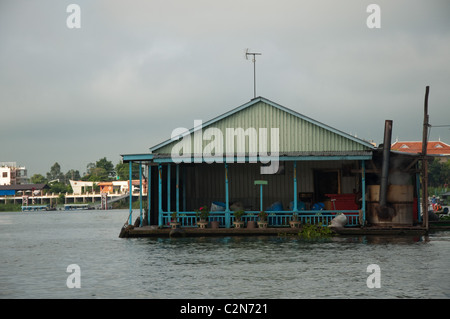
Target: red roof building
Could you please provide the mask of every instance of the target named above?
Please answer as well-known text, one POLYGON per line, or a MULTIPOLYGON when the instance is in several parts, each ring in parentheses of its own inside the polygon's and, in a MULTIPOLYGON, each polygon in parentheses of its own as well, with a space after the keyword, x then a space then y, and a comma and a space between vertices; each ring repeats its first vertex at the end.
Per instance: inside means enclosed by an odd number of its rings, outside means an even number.
MULTIPOLYGON (((408 153, 422 153, 422 142, 415 142, 417 141, 409 142, 397 141, 391 145, 391 150, 396 151, 408 153)), ((447 144, 441 141, 429 141, 427 145, 427 155, 433 155, 450 156, 450 145, 447 144)))

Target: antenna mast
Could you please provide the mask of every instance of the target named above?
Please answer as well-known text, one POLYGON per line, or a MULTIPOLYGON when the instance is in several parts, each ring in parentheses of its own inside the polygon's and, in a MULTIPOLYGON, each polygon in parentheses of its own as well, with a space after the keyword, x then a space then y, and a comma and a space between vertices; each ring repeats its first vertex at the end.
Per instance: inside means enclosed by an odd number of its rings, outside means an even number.
POLYGON ((247 52, 250 50, 246 48, 245 57, 248 61, 248 56, 251 55, 253 55, 253 57, 252 61, 254 65, 254 98, 256 98, 256 55, 262 55, 261 53, 257 53, 247 52))

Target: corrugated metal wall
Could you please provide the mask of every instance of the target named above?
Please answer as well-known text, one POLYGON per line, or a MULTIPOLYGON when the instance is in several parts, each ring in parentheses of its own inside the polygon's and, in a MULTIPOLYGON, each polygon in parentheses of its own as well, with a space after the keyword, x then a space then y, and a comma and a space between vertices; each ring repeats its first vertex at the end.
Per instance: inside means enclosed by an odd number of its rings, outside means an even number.
MULTIPOLYGON (((259 102, 236 113, 222 119, 210 126, 216 128, 222 133, 226 146, 224 150, 225 153, 231 142, 226 140, 226 128, 234 128, 232 129, 240 128, 246 130, 250 128, 255 128, 257 132, 263 128, 267 128, 267 133, 270 137, 270 128, 279 128, 279 149, 280 153, 293 152, 315 152, 338 151, 351 151, 368 150, 366 146, 345 136, 339 134, 334 131, 326 129, 304 118, 294 115, 264 102, 259 102)), ((173 142, 153 151, 155 153, 166 154, 170 154, 174 145, 179 142, 173 142)), ((211 141, 205 140, 201 140, 202 146, 197 145, 197 149, 203 150, 211 141)), ((191 134, 191 141, 192 151, 194 154, 194 144, 195 140, 193 134, 191 134)), ((234 154, 238 150, 236 141, 234 144, 234 154)), ((247 141, 246 150, 249 151, 249 145, 247 141)), ((270 142, 268 141, 267 145, 270 152, 270 142)), ((204 126, 203 131, 208 128, 204 126)), ((253 145, 258 149, 258 145, 253 145)))
MULTIPOLYGON (((264 198, 264 209, 275 202, 281 201, 285 210, 289 210, 289 204, 294 198, 293 162, 284 162, 284 174, 276 175, 260 175, 260 164, 239 163, 228 164, 229 196, 230 203, 240 202, 250 210, 259 210, 260 204, 260 185, 254 185, 254 180, 268 180, 268 185, 263 186, 264 198)), ((210 206, 213 201, 225 202, 225 171, 224 164, 199 164, 186 166, 186 196, 187 210, 193 210, 205 204, 210 206)), ((314 169, 339 169, 341 176, 341 193, 352 193, 353 189, 357 188, 360 182, 360 175, 345 175, 343 171, 344 166, 352 165, 356 168, 359 164, 355 161, 297 161, 297 192, 314 192, 314 169)))

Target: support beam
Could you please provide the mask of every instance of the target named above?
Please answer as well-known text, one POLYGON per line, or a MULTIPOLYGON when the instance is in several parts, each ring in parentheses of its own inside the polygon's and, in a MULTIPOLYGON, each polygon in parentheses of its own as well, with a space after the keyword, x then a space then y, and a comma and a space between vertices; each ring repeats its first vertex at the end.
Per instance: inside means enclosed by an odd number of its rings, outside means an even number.
POLYGON ((179 169, 180 169, 179 164, 176 164, 176 211, 178 214, 179 210, 179 172, 180 174, 179 169))
POLYGON ((293 164, 293 171, 294 189, 294 204, 293 211, 298 211, 298 202, 297 204, 298 198, 297 181, 297 161, 294 161, 293 164))
POLYGON ((362 174, 361 173, 362 182, 361 180, 362 196, 362 225, 360 226, 364 226, 365 225, 366 217, 366 192, 365 173, 365 162, 363 159, 361 162, 362 174))
POLYGON ((162 166, 160 163, 158 166, 158 224, 161 228, 163 224, 162 212, 163 214, 162 207, 162 166))
POLYGON ((139 161, 139 172, 140 192, 139 196, 140 208, 140 227, 142 227, 143 218, 142 213, 143 215, 142 202, 142 163, 143 162, 139 161))
POLYGON ((171 212, 171 200, 170 196, 171 192, 171 166, 169 163, 167 166, 167 212, 171 212))
POLYGON ((147 223, 149 225, 151 225, 151 189, 152 191, 151 184, 151 166, 149 165, 147 165, 147 174, 148 178, 147 187, 147 202, 148 206, 147 223))
POLYGON ((422 170, 423 168, 422 177, 422 203, 423 207, 422 211, 423 215, 423 225, 427 231, 429 227, 428 208, 428 166, 427 153, 428 135, 429 121, 428 108, 428 104, 429 86, 426 86, 426 89, 424 105, 424 114, 423 129, 422 152, 422 170))
POLYGON ((183 211, 186 211, 186 182, 187 184, 186 179, 187 176, 186 171, 186 166, 183 166, 183 211))
POLYGON ((226 206, 225 213, 225 226, 226 228, 230 228, 231 226, 231 217, 229 205, 229 190, 228 171, 228 167, 227 163, 224 163, 225 171, 225 202, 226 206))
POLYGON ((260 185, 260 211, 264 211, 263 204, 263 186, 268 184, 269 183, 265 180, 255 180, 254 183, 256 185, 260 185))
POLYGON ((129 225, 130 225, 134 224, 132 222, 132 163, 130 160, 129 165, 129 225))

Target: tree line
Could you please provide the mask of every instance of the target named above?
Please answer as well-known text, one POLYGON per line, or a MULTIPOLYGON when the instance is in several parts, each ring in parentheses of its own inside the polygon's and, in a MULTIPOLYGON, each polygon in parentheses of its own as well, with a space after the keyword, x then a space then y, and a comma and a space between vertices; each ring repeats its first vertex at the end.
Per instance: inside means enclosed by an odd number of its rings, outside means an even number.
POLYGON ((446 188, 450 181, 450 160, 444 161, 446 162, 441 161, 437 158, 435 158, 432 163, 428 167, 428 176, 429 186, 434 187, 442 187, 446 188))
MULTIPOLYGON (((70 180, 76 180, 98 182, 106 182, 116 180, 129 180, 129 164, 120 162, 114 166, 112 162, 105 157, 95 162, 87 164, 86 172, 82 177, 78 170, 71 169, 64 173, 61 170, 60 163, 56 162, 50 167, 50 171, 44 176, 41 174, 34 174, 30 179, 31 184, 48 184, 51 193, 62 193, 66 192, 71 193, 73 192, 70 184, 70 180)), ((133 163, 132 179, 139 179, 139 163, 133 163)))

